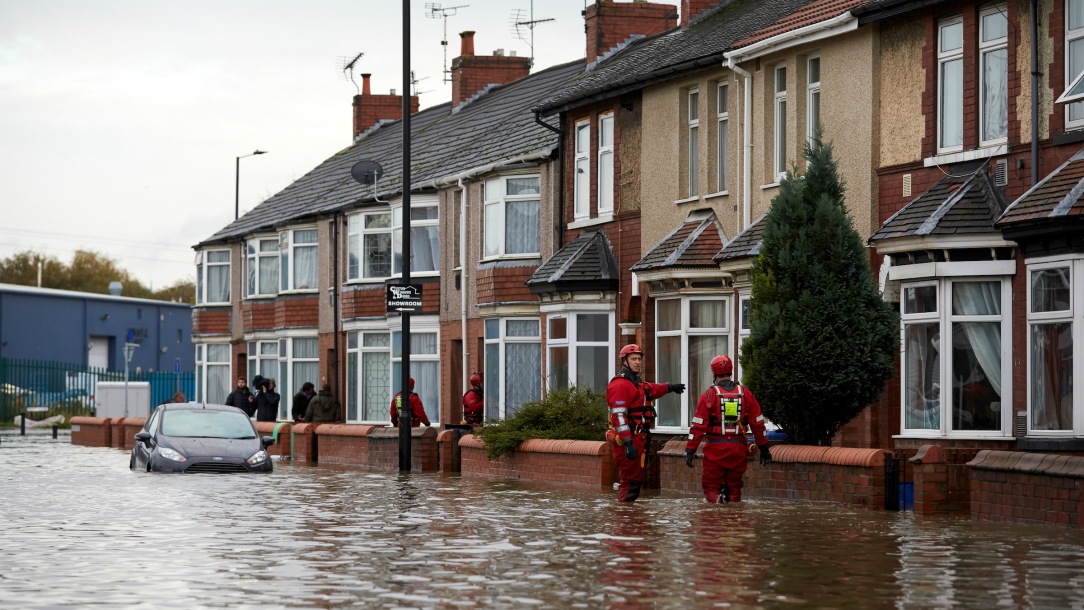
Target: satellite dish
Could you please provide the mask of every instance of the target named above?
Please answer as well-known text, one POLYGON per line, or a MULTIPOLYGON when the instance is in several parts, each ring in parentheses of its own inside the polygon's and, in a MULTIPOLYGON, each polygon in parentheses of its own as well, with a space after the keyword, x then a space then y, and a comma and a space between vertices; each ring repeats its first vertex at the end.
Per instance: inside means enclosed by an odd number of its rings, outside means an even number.
POLYGON ((351 169, 351 175, 355 181, 365 186, 374 186, 383 175, 383 169, 381 165, 375 161, 363 160, 354 164, 351 169))

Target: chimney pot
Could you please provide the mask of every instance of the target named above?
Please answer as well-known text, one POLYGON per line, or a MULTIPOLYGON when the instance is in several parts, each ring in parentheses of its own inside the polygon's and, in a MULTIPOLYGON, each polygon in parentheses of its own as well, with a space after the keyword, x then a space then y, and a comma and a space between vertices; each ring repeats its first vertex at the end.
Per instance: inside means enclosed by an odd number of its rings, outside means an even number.
POLYGON ((509 57, 516 57, 517 55, 517 51, 515 50, 509 50, 509 57))
POLYGON ((391 90, 390 88, 390 95, 396 95, 396 89, 392 88, 391 90))
POLYGON ((461 49, 460 56, 474 56, 474 31, 465 31, 460 33, 461 41, 461 49))
POLYGON ((504 49, 498 48, 499 49, 494 50, 493 55, 494 56, 503 56, 504 54, 504 49))
POLYGON ((370 81, 371 73, 363 73, 361 75, 363 79, 362 95, 371 95, 370 86, 370 81))

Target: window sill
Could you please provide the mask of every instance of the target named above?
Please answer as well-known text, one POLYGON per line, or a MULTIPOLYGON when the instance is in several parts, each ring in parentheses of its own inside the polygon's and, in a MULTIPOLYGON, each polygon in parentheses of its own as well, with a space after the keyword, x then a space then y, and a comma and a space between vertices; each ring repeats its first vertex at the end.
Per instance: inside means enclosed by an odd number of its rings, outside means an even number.
POLYGON ((929 434, 911 433, 891 436, 895 439, 928 440, 981 441, 1012 441, 1017 440, 1015 436, 1007 436, 996 433, 992 433, 989 435, 969 434, 953 434, 943 435, 939 433, 933 434, 929 434))
POLYGON ((202 303, 200 303, 193 305, 193 308, 211 307, 225 307, 232 306, 232 302, 227 301, 227 302, 202 303))
MULTIPOLYGON (((482 258, 478 263, 486 263, 507 260, 524 260, 537 259, 541 258, 540 253, 529 253, 527 254, 517 254, 493 256, 482 258)), ((454 271, 458 272, 461 269, 457 267, 454 271)))
POLYGON ((673 204, 678 205, 699 201, 700 199, 699 195, 695 196, 689 197, 683 199, 675 200, 673 204))
POLYGON ((348 280, 343 285, 359 285, 384 283, 390 278, 385 277, 383 278, 362 278, 358 279, 348 280))
POLYGON ((719 197, 729 196, 729 191, 727 190, 726 190, 703 196, 702 198, 706 200, 719 197))
POLYGON ((293 295, 314 294, 318 294, 319 290, 314 288, 314 289, 291 290, 279 292, 276 296, 288 296, 293 295))
POLYGON ((278 297, 278 294, 272 294, 270 295, 255 295, 243 298, 243 302, 254 301, 264 301, 273 300, 278 297))
POLYGON ((778 187, 779 186, 779 182, 773 182, 773 183, 762 185, 759 187, 761 190, 765 190, 778 187))
POLYGON ((966 151, 943 153, 923 160, 924 167, 930 167, 938 165, 944 165, 999 156, 1008 154, 1008 144, 1000 144, 966 151))
POLYGON ((567 230, 575 230, 581 228, 603 224, 612 221, 613 217, 612 213, 608 213, 592 218, 586 218, 578 219, 567 225, 567 230))

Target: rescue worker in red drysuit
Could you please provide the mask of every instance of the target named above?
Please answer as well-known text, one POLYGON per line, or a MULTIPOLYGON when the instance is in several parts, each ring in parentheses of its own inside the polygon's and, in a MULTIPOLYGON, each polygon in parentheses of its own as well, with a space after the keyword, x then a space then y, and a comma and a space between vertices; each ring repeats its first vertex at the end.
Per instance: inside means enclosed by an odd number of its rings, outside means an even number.
POLYGON ((653 401, 670 392, 681 394, 685 391, 685 384, 664 384, 644 382, 640 377, 644 355, 639 346, 632 344, 623 347, 620 353, 621 369, 609 383, 606 393, 611 427, 606 436, 612 444, 613 457, 617 465, 619 477, 618 500, 624 502, 634 502, 639 495, 643 482, 646 457, 645 447, 648 430, 654 426, 655 416, 653 401))
MULTIPOLYGON (((415 385, 414 379, 410 377, 409 382, 410 398, 409 400, 412 414, 411 427, 419 427, 422 423, 429 428, 430 424, 419 396, 413 392, 415 385)), ((390 410, 392 426, 398 427, 399 423, 399 415, 402 405, 402 401, 401 392, 398 392, 392 400, 390 410)))
POLYGON ((731 380, 733 365, 730 358, 724 355, 713 358, 710 364, 714 377, 714 384, 700 396, 686 447, 685 460, 688 467, 693 467, 693 459, 703 436, 707 439, 704 448, 702 486, 709 503, 740 502, 743 479, 749 456, 759 448, 761 464, 766 464, 772 460, 765 434, 764 419, 759 404, 750 390, 731 380), (747 443, 746 429, 752 429, 756 444, 750 448, 747 443))
POLYGON ((479 373, 472 374, 469 380, 472 387, 464 395, 462 399, 463 409, 463 418, 465 423, 475 426, 482 424, 484 415, 483 375, 479 373))

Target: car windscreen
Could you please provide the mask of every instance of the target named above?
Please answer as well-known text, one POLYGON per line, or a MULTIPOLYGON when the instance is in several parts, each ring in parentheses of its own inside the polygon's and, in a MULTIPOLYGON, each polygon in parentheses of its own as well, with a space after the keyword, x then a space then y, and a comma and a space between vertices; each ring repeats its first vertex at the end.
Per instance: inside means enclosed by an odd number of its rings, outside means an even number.
POLYGON ((238 412, 207 410, 177 410, 164 413, 161 434, 172 437, 218 438, 229 439, 248 439, 255 438, 254 430, 250 420, 243 414, 238 412))

